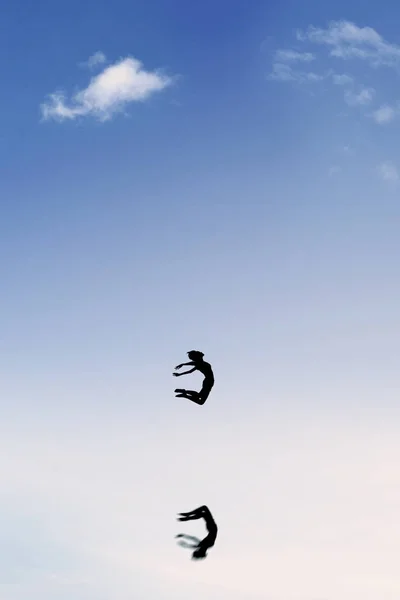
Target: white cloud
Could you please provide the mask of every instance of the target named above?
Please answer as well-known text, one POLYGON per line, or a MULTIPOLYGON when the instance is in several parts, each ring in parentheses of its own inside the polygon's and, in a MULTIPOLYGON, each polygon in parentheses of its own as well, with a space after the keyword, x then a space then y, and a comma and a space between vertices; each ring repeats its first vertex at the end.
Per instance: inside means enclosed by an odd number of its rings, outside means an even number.
POLYGON ((291 67, 285 64, 279 63, 274 63, 272 72, 269 76, 269 78, 281 81, 295 81, 296 79, 293 71, 291 67))
POLYGON ((310 26, 305 33, 300 31, 297 34, 297 39, 331 47, 330 55, 344 59, 355 58, 367 60, 374 67, 382 65, 393 66, 400 63, 400 46, 388 42, 371 27, 360 27, 349 21, 341 20, 343 21, 332 21, 326 29, 310 26))
POLYGON ((283 82, 287 82, 291 81, 301 83, 321 81, 324 77, 318 74, 311 72, 304 72, 295 70, 289 65, 282 63, 274 63, 272 69, 272 73, 269 74, 268 78, 274 80, 283 82))
POLYGON ((41 105, 42 114, 44 119, 64 120, 68 119, 72 120, 82 116, 92 116, 102 121, 108 120, 116 113, 121 111, 128 103, 144 101, 156 92, 163 90, 172 83, 173 79, 156 71, 151 72, 144 70, 141 62, 131 57, 127 57, 107 67, 99 74, 92 78, 88 86, 75 94, 69 103, 62 92, 57 92, 50 95, 49 100, 41 105))
POLYGON ((350 106, 361 106, 365 105, 370 104, 373 99, 373 97, 375 90, 371 88, 367 89, 368 88, 363 88, 360 92, 356 93, 348 90, 345 94, 345 99, 346 103, 350 106))
POLYGON ((306 80, 311 81, 316 81, 314 82, 320 81, 324 79, 324 76, 317 74, 313 72, 309 72, 305 74, 305 76, 306 80))
POLYGON ((352 84, 354 80, 351 76, 344 74, 333 74, 332 78, 335 85, 347 85, 352 84))
POLYGON ((278 50, 275 54, 275 58, 276 62, 309 62, 315 60, 315 55, 311 53, 307 52, 303 52, 303 53, 291 50, 278 50))
MULTIPOLYGON (((297 40, 328 48, 331 56, 330 60, 332 64, 332 57, 344 59, 364 59, 368 65, 375 67, 382 65, 391 66, 400 66, 400 45, 392 44, 386 41, 377 31, 370 27, 360 27, 351 22, 343 20, 330 22, 327 28, 321 28, 310 25, 306 31, 297 31, 297 40)), ((301 52, 297 50, 287 49, 276 51, 270 79, 283 82, 303 83, 327 80, 336 86, 342 86, 344 102, 349 106, 362 108, 372 104, 375 99, 376 91, 373 87, 368 87, 359 82, 349 73, 341 73, 330 67, 322 73, 298 71, 299 63, 307 64, 319 56, 311 52, 301 52)), ((368 112, 364 112, 364 116, 371 118, 377 123, 381 125, 387 124, 400 114, 400 106, 393 107, 383 103, 368 112)))
POLYGON ((95 67, 105 63, 107 59, 104 53, 100 51, 96 51, 89 59, 81 65, 90 68, 88 69, 92 69, 95 67))
POLYGON ((397 183, 399 180, 399 172, 397 168, 391 161, 387 161, 380 164, 377 168, 379 174, 383 180, 392 183, 397 183))
POLYGON ((393 108, 388 105, 383 105, 378 109, 374 111, 372 115, 375 121, 379 124, 386 124, 393 120, 396 116, 396 112, 393 108))

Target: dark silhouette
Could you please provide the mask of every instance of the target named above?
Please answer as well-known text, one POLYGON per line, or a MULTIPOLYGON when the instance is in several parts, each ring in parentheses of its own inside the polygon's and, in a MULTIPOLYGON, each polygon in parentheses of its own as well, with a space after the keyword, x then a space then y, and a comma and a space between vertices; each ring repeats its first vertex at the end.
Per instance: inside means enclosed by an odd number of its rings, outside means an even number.
POLYGON ((200 405, 204 404, 208 397, 214 384, 214 376, 211 365, 207 362, 203 360, 204 354, 199 351, 193 350, 187 353, 189 358, 191 359, 190 362, 179 364, 174 368, 178 370, 184 366, 192 366, 193 368, 187 371, 180 373, 172 373, 176 377, 192 373, 197 370, 201 372, 204 376, 203 384, 199 393, 193 390, 179 389, 175 389, 176 397, 181 397, 186 398, 200 405))
POLYGON ((214 546, 217 535, 218 528, 207 506, 204 505, 188 513, 179 513, 178 521, 183 521, 196 520, 202 518, 204 518, 208 534, 203 540, 199 540, 198 538, 184 534, 178 534, 176 538, 183 538, 183 541, 178 542, 182 547, 195 549, 192 555, 192 559, 202 559, 206 557, 208 549, 214 546), (185 540, 191 540, 192 544, 187 543, 185 540))

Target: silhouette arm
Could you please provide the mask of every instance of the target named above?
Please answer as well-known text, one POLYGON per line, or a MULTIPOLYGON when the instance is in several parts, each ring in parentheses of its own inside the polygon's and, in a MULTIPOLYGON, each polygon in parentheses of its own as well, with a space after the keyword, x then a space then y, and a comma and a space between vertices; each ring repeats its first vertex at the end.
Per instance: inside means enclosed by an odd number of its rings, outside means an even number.
POLYGON ((195 365, 196 364, 192 361, 189 362, 180 364, 175 367, 176 370, 178 370, 183 366, 193 366, 193 368, 187 371, 180 373, 174 373, 172 374, 176 377, 180 376, 194 372, 197 368, 195 365))
POLYGON ((194 365, 194 362, 192 361, 188 361, 190 362, 182 363, 180 364, 175 367, 176 370, 177 368, 177 370, 184 366, 190 366, 194 365))
POLYGON ((174 373, 175 376, 180 376, 192 373, 193 372, 196 370, 196 367, 193 367, 193 368, 187 371, 180 373, 174 373))

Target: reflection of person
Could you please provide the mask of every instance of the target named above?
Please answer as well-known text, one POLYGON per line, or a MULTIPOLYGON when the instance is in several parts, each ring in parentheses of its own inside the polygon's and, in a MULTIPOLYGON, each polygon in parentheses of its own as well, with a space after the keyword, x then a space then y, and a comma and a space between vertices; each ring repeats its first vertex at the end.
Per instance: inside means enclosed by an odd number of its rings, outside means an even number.
POLYGON ((214 384, 214 376, 211 365, 207 362, 203 360, 204 354, 198 351, 193 350, 187 353, 189 358, 191 359, 190 362, 179 364, 174 368, 178 370, 184 366, 192 366, 193 368, 187 371, 180 373, 172 373, 176 377, 192 373, 197 370, 201 372, 204 376, 202 387, 199 393, 193 390, 179 389, 175 389, 176 397, 181 397, 186 398, 200 405, 204 404, 208 397, 214 384))
POLYGON ((179 513, 178 521, 185 521, 194 520, 202 518, 205 520, 206 527, 208 531, 208 535, 202 540, 198 540, 198 538, 184 534, 180 534, 175 537, 182 538, 187 540, 191 540, 195 544, 189 545, 184 541, 180 543, 185 547, 194 549, 192 556, 193 559, 202 559, 206 557, 208 549, 214 546, 217 535, 218 528, 207 506, 204 505, 188 513, 179 513))

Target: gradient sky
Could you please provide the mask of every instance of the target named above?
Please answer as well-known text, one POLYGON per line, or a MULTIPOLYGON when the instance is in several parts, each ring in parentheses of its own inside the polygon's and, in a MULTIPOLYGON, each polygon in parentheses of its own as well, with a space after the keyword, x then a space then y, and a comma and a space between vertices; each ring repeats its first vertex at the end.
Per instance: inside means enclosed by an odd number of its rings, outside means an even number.
MULTIPOLYGON (((399 131, 400 7, 394 2, 297 0, 267 1, 107 0, 33 3, 7 0, 2 5, 0 57, 2 75, 0 153, 1 397, 0 450, 0 600, 400 600, 400 503, 399 375, 400 335, 400 174, 399 131), (202 350, 215 369, 216 385, 203 408, 174 397, 173 369, 192 348, 202 350), (177 524, 175 514, 201 505, 208 504, 219 526, 219 537, 207 560, 195 564, 173 538, 179 531, 202 535, 202 523, 177 524)), ((201 378, 193 374, 184 385, 200 386, 201 378)))

